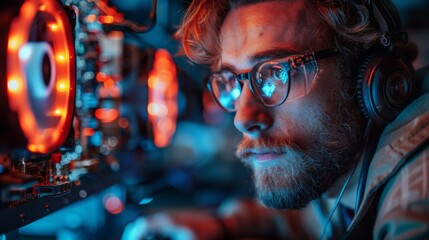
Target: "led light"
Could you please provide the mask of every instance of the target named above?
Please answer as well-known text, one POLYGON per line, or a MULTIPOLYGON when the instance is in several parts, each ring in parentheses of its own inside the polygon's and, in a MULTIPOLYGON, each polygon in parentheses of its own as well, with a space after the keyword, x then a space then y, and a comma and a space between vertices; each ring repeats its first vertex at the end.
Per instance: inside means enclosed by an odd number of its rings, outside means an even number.
POLYGON ((18 55, 20 59, 20 60, 24 61, 28 60, 31 56, 32 52, 32 48, 27 45, 22 46, 19 50, 18 55))
POLYGON ((65 62, 66 58, 64 55, 65 54, 57 54, 56 57, 57 61, 60 62, 65 62))
POLYGON ((12 93, 15 93, 19 91, 20 87, 19 81, 15 79, 9 79, 8 82, 8 91, 12 93))
POLYGON ((59 116, 63 114, 63 110, 61 108, 57 108, 56 110, 55 108, 54 114, 55 116, 59 116))
POLYGON ((57 86, 57 91, 61 92, 65 92, 66 91, 68 87, 67 86, 67 82, 65 81, 58 81, 57 86))
POLYGON ((17 36, 11 36, 9 37, 8 46, 8 50, 10 51, 14 51, 18 50, 21 45, 23 41, 21 37, 17 36))
POLYGON ((48 25, 52 32, 53 31, 57 31, 59 28, 60 27, 56 24, 50 24, 48 25))

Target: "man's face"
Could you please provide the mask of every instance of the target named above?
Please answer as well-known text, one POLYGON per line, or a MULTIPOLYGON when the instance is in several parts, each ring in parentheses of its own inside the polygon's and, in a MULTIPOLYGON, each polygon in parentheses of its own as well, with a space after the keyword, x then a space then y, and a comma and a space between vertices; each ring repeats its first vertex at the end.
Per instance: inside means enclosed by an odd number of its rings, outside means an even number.
MULTIPOLYGON (((238 107, 234 121, 236 128, 243 133, 243 139, 237 150, 237 156, 253 169, 256 190, 260 201, 268 207, 279 208, 301 208, 322 194, 340 177, 352 168, 362 130, 357 111, 352 101, 341 96, 342 82, 348 80, 341 79, 335 56, 318 61, 319 70, 313 86, 307 95, 276 107, 266 107, 253 96, 249 87, 248 81, 244 81, 243 90, 238 100, 238 107)), ((270 1, 238 7, 230 12, 221 28, 221 56, 220 68, 226 68, 238 73, 248 72, 258 62, 279 54, 302 53, 310 50, 317 51, 328 47, 328 41, 318 35, 321 21, 315 10, 310 10, 300 1, 270 1)), ((293 86, 290 91, 294 91, 293 86)))

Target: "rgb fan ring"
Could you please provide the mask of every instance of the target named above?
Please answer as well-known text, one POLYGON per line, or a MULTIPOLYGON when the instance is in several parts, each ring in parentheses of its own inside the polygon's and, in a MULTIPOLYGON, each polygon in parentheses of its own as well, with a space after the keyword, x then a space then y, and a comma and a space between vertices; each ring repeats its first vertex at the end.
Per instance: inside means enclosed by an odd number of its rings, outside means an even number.
POLYGON ((9 30, 7 53, 7 87, 10 108, 18 114, 19 124, 28 142, 27 146, 30 151, 40 153, 46 153, 51 152, 59 148, 67 138, 72 124, 75 96, 76 75, 75 54, 71 27, 67 13, 61 4, 54 0, 33 0, 24 2, 20 10, 19 16, 14 19, 9 30))

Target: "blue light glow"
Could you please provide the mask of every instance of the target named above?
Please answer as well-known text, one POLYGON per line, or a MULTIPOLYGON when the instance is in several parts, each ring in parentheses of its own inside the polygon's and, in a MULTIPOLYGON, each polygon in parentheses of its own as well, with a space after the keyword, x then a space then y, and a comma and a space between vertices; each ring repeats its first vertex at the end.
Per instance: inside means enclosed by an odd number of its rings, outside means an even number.
POLYGON ((274 92, 276 88, 277 87, 273 84, 271 83, 265 83, 262 87, 262 91, 265 96, 270 97, 271 97, 274 92))
POLYGON ((234 88, 231 92, 231 97, 235 100, 240 96, 241 92, 241 90, 237 88, 234 88))
POLYGON ((32 48, 26 45, 24 45, 24 46, 20 48, 18 55, 20 59, 20 60, 24 61, 29 59, 32 53, 32 48))
POLYGON ((143 198, 139 203, 140 205, 144 205, 149 203, 153 201, 153 198, 143 198))

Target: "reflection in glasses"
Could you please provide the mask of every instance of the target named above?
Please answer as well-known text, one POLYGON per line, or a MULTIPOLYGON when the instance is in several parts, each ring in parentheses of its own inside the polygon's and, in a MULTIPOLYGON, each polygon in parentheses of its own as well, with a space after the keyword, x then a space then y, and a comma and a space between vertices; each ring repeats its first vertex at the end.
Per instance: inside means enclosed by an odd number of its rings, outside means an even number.
POLYGON ((242 81, 249 80, 249 86, 252 93, 262 104, 268 107, 274 107, 286 102, 294 100, 307 94, 311 88, 314 79, 318 71, 317 59, 318 60, 336 55, 336 49, 326 49, 319 51, 293 55, 285 58, 260 62, 253 67, 250 72, 239 74, 234 73, 228 70, 222 70, 212 74, 207 80, 206 84, 212 96, 220 107, 227 111, 232 112, 237 110, 237 102, 242 90, 242 81))

